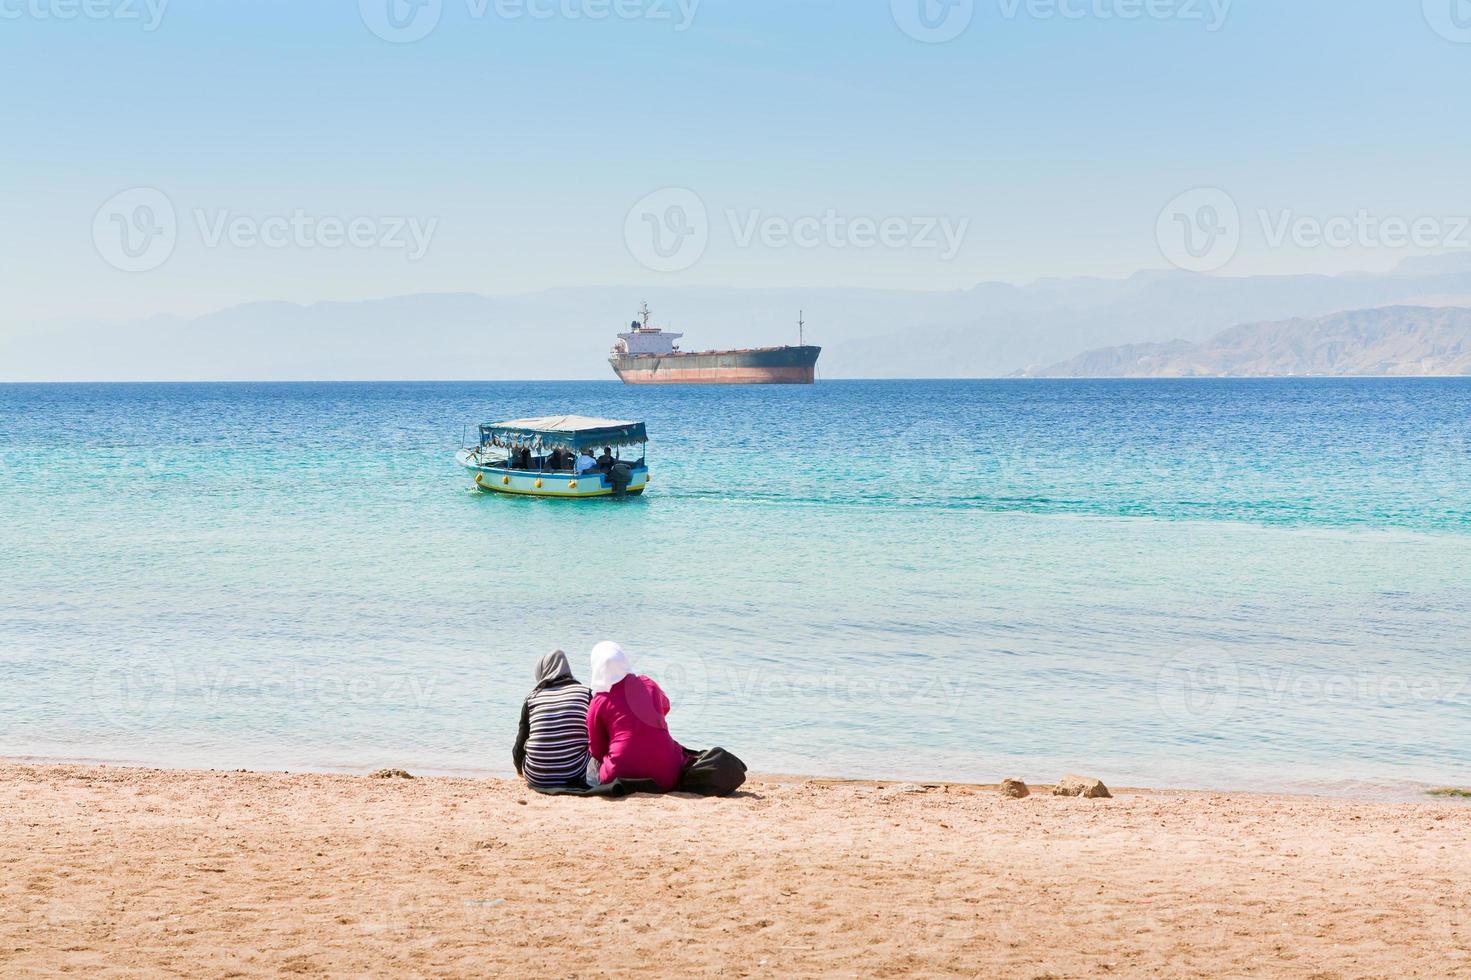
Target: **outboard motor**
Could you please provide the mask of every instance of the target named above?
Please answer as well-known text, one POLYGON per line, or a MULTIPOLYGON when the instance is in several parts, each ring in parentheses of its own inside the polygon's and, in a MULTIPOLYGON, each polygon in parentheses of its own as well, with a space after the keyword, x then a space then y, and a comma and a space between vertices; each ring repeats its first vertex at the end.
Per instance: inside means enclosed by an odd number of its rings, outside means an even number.
POLYGON ((608 471, 607 478, 612 487, 615 496, 623 496, 631 482, 632 476, 632 469, 625 463, 617 462, 608 471))

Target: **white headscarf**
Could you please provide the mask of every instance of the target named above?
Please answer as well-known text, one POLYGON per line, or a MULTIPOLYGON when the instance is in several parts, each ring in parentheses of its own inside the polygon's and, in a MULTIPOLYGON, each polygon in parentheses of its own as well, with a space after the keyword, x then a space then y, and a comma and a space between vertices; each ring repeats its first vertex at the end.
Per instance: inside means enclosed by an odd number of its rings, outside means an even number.
POLYGON ((592 677, 590 686, 594 693, 607 693, 619 682, 632 673, 632 667, 626 654, 618 644, 610 641, 605 641, 596 645, 591 652, 592 677))

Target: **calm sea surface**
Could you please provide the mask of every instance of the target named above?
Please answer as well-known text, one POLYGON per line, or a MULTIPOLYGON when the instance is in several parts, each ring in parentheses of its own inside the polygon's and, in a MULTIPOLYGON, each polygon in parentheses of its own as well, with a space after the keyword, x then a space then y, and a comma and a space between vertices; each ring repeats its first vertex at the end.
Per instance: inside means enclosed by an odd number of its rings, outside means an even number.
POLYGON ((1418 784, 1471 783, 1471 381, 1285 381, 1161 382, 829 382, 814 387, 634 388, 608 383, 0 386, 0 754, 212 767, 360 768, 507 773, 518 711, 538 656, 560 645, 582 666, 594 641, 614 637, 671 693, 675 735, 690 745, 724 744, 763 772, 977 780, 1090 772, 1111 783, 1409 793, 1418 784), (655 484, 645 499, 578 503, 479 496, 452 459, 468 423, 560 411, 647 420, 655 484))

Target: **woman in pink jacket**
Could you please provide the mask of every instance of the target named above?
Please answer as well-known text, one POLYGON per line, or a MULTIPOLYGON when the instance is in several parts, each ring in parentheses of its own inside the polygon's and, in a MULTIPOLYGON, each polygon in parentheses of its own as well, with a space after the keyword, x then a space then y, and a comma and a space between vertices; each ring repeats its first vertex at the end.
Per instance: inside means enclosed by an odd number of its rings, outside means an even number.
POLYGON ((653 780, 664 791, 672 790, 678 781, 684 762, 684 750, 670 735, 665 718, 670 709, 670 702, 658 685, 650 678, 633 674, 627 655, 616 643, 602 642, 592 650, 592 698, 587 717, 589 748, 593 759, 599 761, 599 782, 608 783, 620 778, 653 780))

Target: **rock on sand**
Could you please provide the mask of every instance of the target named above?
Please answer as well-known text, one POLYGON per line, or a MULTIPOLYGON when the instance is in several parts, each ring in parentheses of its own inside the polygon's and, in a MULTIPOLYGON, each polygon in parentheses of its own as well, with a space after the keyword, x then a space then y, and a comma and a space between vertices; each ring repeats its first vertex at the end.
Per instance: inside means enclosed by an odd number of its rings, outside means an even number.
POLYGON ((912 783, 885 786, 880 789, 878 795, 885 798, 915 794, 923 794, 927 792, 927 787, 912 783))
POLYGON ((1003 796, 1014 799, 1020 799, 1030 796, 1030 791, 1026 784, 1020 779, 1010 778, 1003 780, 1000 785, 1000 792, 1003 796))
POLYGON ((1059 796, 1065 796, 1089 798, 1112 798, 1112 795, 1104 784, 1097 779, 1070 774, 1063 777, 1054 787, 1053 794, 1059 796))

